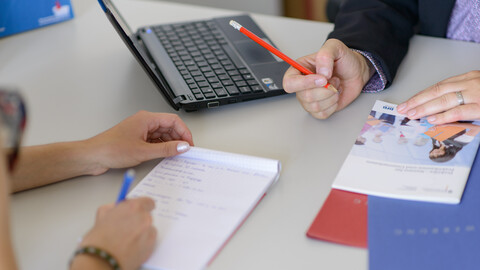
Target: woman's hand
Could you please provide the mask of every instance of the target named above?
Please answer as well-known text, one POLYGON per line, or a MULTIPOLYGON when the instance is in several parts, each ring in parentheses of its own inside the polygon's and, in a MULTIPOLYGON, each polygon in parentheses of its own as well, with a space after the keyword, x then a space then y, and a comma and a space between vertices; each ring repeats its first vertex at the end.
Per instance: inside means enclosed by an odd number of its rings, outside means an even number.
POLYGON ((122 168, 134 166, 148 160, 176 155, 187 151, 193 145, 192 134, 184 122, 176 114, 156 113, 141 111, 129 117, 110 129, 100 134, 85 141, 86 146, 92 154, 89 158, 95 161, 95 165, 92 174, 100 174, 111 168, 122 168))
POLYGON ((438 83, 420 92, 408 100, 397 107, 398 112, 406 115, 411 119, 416 119, 427 116, 428 123, 437 125, 462 120, 476 120, 480 119, 480 70, 476 70, 460 75, 449 78, 438 83))
MULTIPOLYGON (((153 200, 149 198, 143 197, 123 201, 116 205, 111 204, 102 206, 98 209, 95 223, 93 227, 84 237, 79 247, 92 246, 106 251, 116 259, 123 270, 131 270, 138 269, 149 257, 153 251, 156 240, 156 230, 152 225, 151 211, 153 210, 155 205, 153 200)), ((106 262, 101 259, 89 254, 81 254, 76 256, 72 262, 71 269, 111 269, 106 262)))

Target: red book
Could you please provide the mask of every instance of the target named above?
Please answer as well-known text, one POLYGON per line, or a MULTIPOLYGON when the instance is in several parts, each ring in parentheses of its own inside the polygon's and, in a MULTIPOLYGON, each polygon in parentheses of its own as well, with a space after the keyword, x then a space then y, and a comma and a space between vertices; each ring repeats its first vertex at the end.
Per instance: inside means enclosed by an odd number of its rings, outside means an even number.
POLYGON ((332 189, 330 193, 316 217, 307 232, 308 237, 347 245, 366 248, 367 246, 367 204, 368 196, 363 194, 349 192, 336 189, 332 189))

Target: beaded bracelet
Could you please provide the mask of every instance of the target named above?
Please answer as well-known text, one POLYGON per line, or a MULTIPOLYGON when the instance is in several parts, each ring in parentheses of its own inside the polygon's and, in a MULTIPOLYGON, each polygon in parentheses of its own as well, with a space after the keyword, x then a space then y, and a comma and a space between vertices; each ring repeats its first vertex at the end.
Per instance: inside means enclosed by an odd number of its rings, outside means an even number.
POLYGON ((85 246, 87 247, 82 247, 76 250, 73 255, 71 261, 72 262, 75 257, 80 254, 88 254, 96 256, 104 260, 115 270, 119 270, 121 269, 119 264, 117 260, 111 255, 107 252, 106 251, 96 247, 90 246, 85 246))

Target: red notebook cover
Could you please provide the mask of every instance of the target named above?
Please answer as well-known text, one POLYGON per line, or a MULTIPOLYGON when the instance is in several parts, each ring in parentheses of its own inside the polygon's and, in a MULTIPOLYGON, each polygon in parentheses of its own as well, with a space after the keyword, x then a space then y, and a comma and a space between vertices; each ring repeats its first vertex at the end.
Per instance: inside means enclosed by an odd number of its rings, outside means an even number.
POLYGON ((367 248, 367 200, 368 196, 363 194, 349 192, 336 189, 332 189, 330 193, 316 217, 307 232, 307 237, 358 247, 367 248))

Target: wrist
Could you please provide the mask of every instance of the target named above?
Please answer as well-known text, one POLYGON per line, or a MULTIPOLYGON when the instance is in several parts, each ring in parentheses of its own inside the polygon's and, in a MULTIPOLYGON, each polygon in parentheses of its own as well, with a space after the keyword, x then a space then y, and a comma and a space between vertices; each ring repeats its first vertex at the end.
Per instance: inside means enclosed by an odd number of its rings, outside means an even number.
POLYGON ((79 146, 79 154, 78 159, 82 167, 82 169, 86 175, 99 175, 106 172, 109 168, 104 165, 101 161, 102 153, 103 149, 101 145, 95 144, 92 138, 76 142, 79 146))
POLYGON ((363 84, 365 86, 370 79, 374 74, 376 70, 371 61, 362 54, 355 50, 353 50, 353 51, 358 59, 359 59, 361 75, 363 84))
POLYGON ((111 270, 112 268, 106 261, 98 257, 87 255, 89 254, 79 254, 73 258, 70 266, 70 270, 79 270, 90 269, 95 270, 106 269, 111 270))
POLYGON ((108 253, 102 249, 94 247, 89 246, 87 247, 82 247, 77 249, 74 254, 70 262, 70 270, 76 270, 91 269, 95 270, 100 269, 119 270, 121 269, 119 265, 117 260, 108 253))

